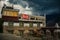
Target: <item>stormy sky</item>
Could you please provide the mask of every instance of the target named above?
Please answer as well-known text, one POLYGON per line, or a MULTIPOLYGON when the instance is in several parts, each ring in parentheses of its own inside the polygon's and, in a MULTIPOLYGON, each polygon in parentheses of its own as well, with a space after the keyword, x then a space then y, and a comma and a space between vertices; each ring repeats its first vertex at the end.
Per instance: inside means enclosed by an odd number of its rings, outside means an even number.
POLYGON ((60 0, 9 0, 10 3, 22 5, 24 7, 26 7, 26 4, 28 4, 28 6, 32 8, 32 10, 33 14, 31 15, 42 15, 46 14, 46 17, 47 21, 46 19, 47 25, 48 26, 54 26, 56 22, 57 23, 60 25, 60 0))
MULTIPOLYGON (((29 5, 29 7, 32 7, 34 12, 33 15, 40 14, 38 15, 42 15, 46 14, 46 17, 47 21, 46 19, 47 25, 48 26, 54 26, 57 22, 60 26, 60 0, 23 0, 26 1, 29 5)), ((18 3, 16 2, 13 3, 16 4, 16 3, 19 4, 22 2, 19 2, 19 0, 18 1, 18 3)), ((24 3, 23 5, 25 6, 24 3)), ((11 2, 11 1, 10 0, 10 2, 11 2)))
POLYGON ((34 12, 33 15, 35 15, 39 13, 40 15, 43 15, 45 14, 48 15, 55 12, 57 12, 58 13, 59 10, 59 0, 13 0, 12 2, 11 0, 9 2, 14 3, 14 4, 19 4, 22 5, 23 7, 25 7, 27 3, 29 5, 29 7, 32 7, 34 12), (25 1, 25 2, 24 2, 25 1), (36 12, 37 12, 37 13, 36 12), (36 14, 35 14, 36 13, 36 14))

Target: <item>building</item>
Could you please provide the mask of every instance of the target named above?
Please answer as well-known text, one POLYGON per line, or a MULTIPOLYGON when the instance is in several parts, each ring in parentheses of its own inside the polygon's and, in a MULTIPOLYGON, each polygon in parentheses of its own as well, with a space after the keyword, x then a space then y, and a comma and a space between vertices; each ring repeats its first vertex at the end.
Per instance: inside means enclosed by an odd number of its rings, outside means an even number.
POLYGON ((19 10, 15 9, 14 9, 11 7, 4 6, 2 10, 2 19, 4 20, 3 25, 3 33, 8 33, 22 36, 23 35, 29 35, 31 33, 32 35, 33 31, 35 32, 39 30, 43 27, 46 27, 46 20, 44 16, 35 16, 24 14, 19 14, 19 10))

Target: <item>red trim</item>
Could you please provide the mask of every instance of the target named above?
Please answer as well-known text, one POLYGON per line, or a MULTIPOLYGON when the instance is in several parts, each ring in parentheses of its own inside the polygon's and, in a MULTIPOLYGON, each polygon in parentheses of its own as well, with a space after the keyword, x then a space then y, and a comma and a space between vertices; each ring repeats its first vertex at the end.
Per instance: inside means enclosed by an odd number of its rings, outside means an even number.
POLYGON ((18 17, 8 16, 2 16, 3 20, 6 21, 18 21, 18 17))

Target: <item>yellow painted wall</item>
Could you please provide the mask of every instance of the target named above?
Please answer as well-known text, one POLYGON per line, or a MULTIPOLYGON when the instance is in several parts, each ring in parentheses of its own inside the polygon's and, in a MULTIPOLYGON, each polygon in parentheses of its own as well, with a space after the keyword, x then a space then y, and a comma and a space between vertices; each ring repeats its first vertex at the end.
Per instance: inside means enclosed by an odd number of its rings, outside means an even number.
POLYGON ((18 16, 18 11, 13 11, 5 10, 4 12, 3 10, 3 15, 6 16, 16 16, 14 17, 18 16))

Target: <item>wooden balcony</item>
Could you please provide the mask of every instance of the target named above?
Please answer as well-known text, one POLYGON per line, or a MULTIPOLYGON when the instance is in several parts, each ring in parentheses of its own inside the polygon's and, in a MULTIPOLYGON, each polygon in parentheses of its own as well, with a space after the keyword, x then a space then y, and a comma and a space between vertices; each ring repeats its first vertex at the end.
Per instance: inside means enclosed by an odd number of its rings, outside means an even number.
POLYGON ((5 21, 14 21, 12 22, 17 21, 18 21, 18 17, 8 16, 2 16, 2 19, 5 21))

